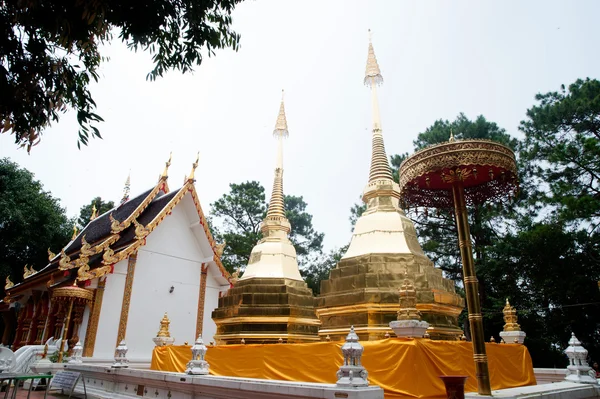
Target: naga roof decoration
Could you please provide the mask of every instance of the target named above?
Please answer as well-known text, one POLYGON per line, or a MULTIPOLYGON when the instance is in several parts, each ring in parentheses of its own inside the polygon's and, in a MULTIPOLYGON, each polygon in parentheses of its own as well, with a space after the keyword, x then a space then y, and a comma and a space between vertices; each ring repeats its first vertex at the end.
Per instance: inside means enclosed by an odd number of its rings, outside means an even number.
MULTIPOLYGON (((210 231, 194 185, 193 173, 197 166, 197 159, 190 175, 181 189, 171 192, 167 192, 165 172, 168 164, 155 187, 122 204, 91 221, 58 255, 53 253, 48 248, 49 264, 38 272, 32 269, 27 269, 28 272, 34 271, 27 277, 37 274, 35 278, 28 279, 28 283, 42 279, 45 286, 48 278, 54 279, 57 270, 66 272, 77 268, 77 276, 70 273, 68 279, 75 277, 80 281, 90 280, 112 272, 112 266, 118 262, 127 258, 146 243, 146 238, 189 192, 202 226, 214 254, 214 261, 225 279, 231 277, 220 261, 221 253, 210 231)), ((9 287, 18 290, 23 283, 9 287)))

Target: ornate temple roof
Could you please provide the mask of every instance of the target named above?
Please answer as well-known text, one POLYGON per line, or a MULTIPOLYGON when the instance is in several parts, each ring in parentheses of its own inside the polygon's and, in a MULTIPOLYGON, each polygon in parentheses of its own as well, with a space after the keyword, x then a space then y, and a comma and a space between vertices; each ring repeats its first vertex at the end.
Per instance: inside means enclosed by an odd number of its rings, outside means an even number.
MULTIPOLYGON (((90 221, 86 227, 80 232, 56 255, 49 252, 49 263, 38 272, 29 275, 20 283, 6 289, 7 293, 14 298, 17 293, 34 286, 44 285, 55 278, 66 281, 77 277, 80 281, 108 274, 114 264, 126 258, 145 244, 146 238, 187 194, 190 195, 198 214, 199 224, 203 226, 205 234, 214 253, 214 261, 224 278, 229 279, 230 276, 221 263, 215 242, 209 230, 194 184, 194 173, 198 160, 195 161, 192 171, 182 187, 172 192, 168 192, 166 168, 155 187, 147 190, 133 198, 128 200, 90 221), (89 270, 82 272, 82 266, 89 270), (54 273, 60 270, 62 274, 54 273)), ((171 164, 169 159, 167 166, 171 164)))

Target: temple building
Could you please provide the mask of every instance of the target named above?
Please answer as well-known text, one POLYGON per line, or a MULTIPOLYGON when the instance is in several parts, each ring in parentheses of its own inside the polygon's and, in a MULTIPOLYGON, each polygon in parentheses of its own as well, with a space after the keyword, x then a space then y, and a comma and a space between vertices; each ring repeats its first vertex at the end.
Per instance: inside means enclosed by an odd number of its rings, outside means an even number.
POLYGON ((216 244, 209 230, 194 184, 194 174, 198 160, 181 188, 171 192, 166 181, 170 158, 156 186, 129 200, 128 185, 123 200, 117 207, 99 216, 92 215, 93 220, 79 233, 75 232, 71 241, 56 255, 49 252, 49 263, 39 271, 26 268, 23 282, 14 285, 7 279, 6 296, 0 308, 5 319, 13 323, 6 326, 2 344, 12 344, 13 350, 25 345, 40 344, 52 337, 62 338, 65 320, 69 323, 67 339, 70 349, 80 340, 83 345, 83 355, 100 360, 113 359, 116 345, 122 340, 126 340, 131 361, 149 361, 154 347, 153 339, 160 327, 161 319, 167 311, 171 324, 170 332, 177 345, 192 341, 202 333, 209 342, 216 331, 216 325, 209 316, 217 304, 219 295, 230 287, 229 274, 222 265, 220 259, 221 246, 216 244), (89 304, 74 302, 71 318, 65 317, 70 305, 55 298, 52 293, 58 288, 72 286, 84 287, 91 292, 89 304), (16 329, 15 341, 10 342, 10 329, 16 329))
POLYGON ((224 295, 219 298, 218 308, 211 314, 217 326, 217 333, 215 337, 218 344, 263 343, 287 342, 291 343, 319 341, 318 334, 319 321, 315 314, 313 294, 300 275, 295 248, 288 237, 292 227, 286 217, 283 190, 283 138, 289 136, 283 98, 273 134, 278 140, 277 162, 275 170, 273 189, 266 216, 261 225, 262 238, 252 250, 248 264, 241 278, 233 283, 233 287, 224 295))
POLYGON ((319 331, 320 338, 343 339, 352 325, 361 340, 383 339, 386 333, 393 334, 388 322, 396 319, 399 308, 399 290, 407 273, 417 292, 418 303, 417 308, 430 325, 428 332, 433 339, 457 339, 463 332, 458 326, 457 319, 464 306, 464 300, 456 293, 453 281, 444 278, 441 270, 436 268, 424 253, 417 239, 414 225, 399 206, 400 194, 398 184, 394 182, 384 146, 377 94, 377 87, 384 81, 370 40, 364 84, 370 87, 372 99, 372 155, 368 182, 361 197, 368 208, 356 222, 349 248, 335 269, 331 270, 329 278, 321 282, 321 294, 318 300, 317 313, 322 325, 319 331))

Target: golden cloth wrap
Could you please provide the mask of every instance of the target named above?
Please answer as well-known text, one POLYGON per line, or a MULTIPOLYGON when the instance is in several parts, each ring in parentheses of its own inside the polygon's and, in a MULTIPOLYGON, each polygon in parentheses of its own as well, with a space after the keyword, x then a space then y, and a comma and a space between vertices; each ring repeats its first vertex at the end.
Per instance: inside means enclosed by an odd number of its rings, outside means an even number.
MULTIPOLYGON (((472 392, 477 390, 471 343, 462 341, 436 341, 421 339, 407 339, 393 338, 384 340, 360 342, 365 347, 362 362, 367 370, 370 384, 378 385, 384 389, 386 398, 446 398, 445 389, 439 375, 469 375, 465 389, 472 392)), ((212 375, 322 383, 336 383, 336 371, 342 363, 341 342, 323 342, 304 344, 236 345, 209 347, 206 356, 212 375)), ((492 390, 536 384, 531 358, 526 346, 514 344, 486 344, 492 390)), ((191 346, 157 346, 153 352, 151 370, 184 372, 191 355, 191 346)))

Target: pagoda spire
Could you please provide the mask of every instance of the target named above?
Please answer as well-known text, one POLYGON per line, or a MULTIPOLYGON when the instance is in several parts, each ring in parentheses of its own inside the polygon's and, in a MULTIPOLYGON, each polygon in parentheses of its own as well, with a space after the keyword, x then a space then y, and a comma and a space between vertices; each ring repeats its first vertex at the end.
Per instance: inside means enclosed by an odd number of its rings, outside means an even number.
POLYGON ((125 183, 123 192, 123 196, 120 203, 121 205, 129 200, 130 192, 130 171, 129 173, 125 183))
MULTIPOLYGON (((283 90, 282 91, 282 97, 280 107, 273 134, 278 139, 277 161, 272 193, 266 217, 266 219, 273 220, 281 220, 286 219, 285 214, 285 210, 283 188, 283 138, 287 138, 289 134, 285 112, 283 90)), ((274 226, 268 223, 264 223, 264 227, 269 230, 274 226)))
POLYGON ((369 177, 369 183, 373 183, 377 180, 386 179, 393 180, 386 153, 383 139, 377 92, 377 87, 383 83, 383 79, 374 51, 371 38, 371 32, 369 29, 369 39, 368 56, 364 84, 371 88, 373 125, 372 130, 372 156, 369 177))

